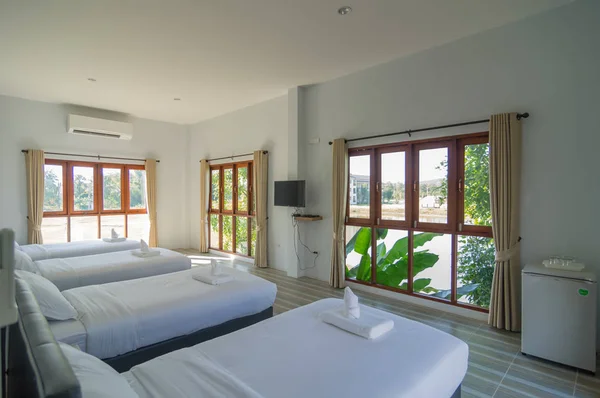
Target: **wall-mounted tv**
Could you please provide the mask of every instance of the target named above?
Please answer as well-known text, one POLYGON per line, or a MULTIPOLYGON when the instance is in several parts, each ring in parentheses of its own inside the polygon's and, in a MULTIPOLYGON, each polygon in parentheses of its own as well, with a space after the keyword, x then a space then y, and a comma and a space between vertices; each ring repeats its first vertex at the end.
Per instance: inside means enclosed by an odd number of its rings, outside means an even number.
POLYGON ((301 207, 305 207, 305 180, 300 180, 298 181, 275 181, 275 195, 274 202, 275 206, 301 207))

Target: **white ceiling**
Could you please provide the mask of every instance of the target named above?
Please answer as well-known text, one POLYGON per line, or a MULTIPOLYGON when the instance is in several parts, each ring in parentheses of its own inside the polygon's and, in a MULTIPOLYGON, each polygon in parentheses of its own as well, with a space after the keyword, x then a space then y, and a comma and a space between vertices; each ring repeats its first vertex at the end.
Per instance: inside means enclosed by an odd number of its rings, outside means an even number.
POLYGON ((320 82, 501 25, 572 1, 565 0, 161 0, 0 0, 0 94, 50 102, 76 104, 128 113, 140 117, 179 123, 193 123, 284 94, 291 87, 320 82), (342 5, 350 5, 354 12, 342 18, 336 11, 342 5), (88 77, 97 79, 96 83, 88 82, 88 77))

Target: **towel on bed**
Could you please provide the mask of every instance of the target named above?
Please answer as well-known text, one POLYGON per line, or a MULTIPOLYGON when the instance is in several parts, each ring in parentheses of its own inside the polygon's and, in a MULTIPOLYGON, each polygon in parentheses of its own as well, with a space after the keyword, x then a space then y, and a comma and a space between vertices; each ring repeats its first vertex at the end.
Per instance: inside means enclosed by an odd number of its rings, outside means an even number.
POLYGON ((141 248, 138 250, 134 250, 133 249, 132 254, 138 257, 143 257, 141 258, 158 256, 160 255, 160 251, 156 249, 150 249, 145 241, 142 239, 141 241, 140 239, 141 248))
POLYGON ((385 334, 394 328, 394 324, 393 320, 384 318, 369 312, 362 311, 360 318, 355 319, 344 316, 344 308, 338 308, 332 310, 321 312, 320 317, 323 322, 328 323, 339 328, 367 339, 375 339, 385 334))
POLYGON ((217 286, 225 283, 233 281, 234 279, 232 275, 225 274, 215 275, 203 273, 197 273, 192 276, 195 280, 208 284, 217 286))
POLYGON ((111 243, 118 242, 122 242, 126 240, 126 238, 124 237, 119 237, 118 233, 112 227, 111 232, 111 237, 109 238, 103 238, 103 241, 111 243))
POLYGON ((351 318, 356 319, 360 318, 360 309, 358 301, 358 298, 352 291, 349 287, 346 287, 344 293, 344 314, 347 318, 351 318))

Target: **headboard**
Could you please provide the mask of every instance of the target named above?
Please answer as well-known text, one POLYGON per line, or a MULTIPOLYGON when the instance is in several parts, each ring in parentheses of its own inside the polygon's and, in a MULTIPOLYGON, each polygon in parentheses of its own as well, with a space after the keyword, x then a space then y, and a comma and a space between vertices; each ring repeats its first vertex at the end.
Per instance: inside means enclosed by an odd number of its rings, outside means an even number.
POLYGON ((45 318, 42 313, 34 296, 26 282, 16 279, 15 284, 15 292, 19 318, 17 323, 10 326, 8 333, 7 398, 25 397, 32 398, 81 398, 81 390, 77 379, 71 367, 54 337, 45 318))

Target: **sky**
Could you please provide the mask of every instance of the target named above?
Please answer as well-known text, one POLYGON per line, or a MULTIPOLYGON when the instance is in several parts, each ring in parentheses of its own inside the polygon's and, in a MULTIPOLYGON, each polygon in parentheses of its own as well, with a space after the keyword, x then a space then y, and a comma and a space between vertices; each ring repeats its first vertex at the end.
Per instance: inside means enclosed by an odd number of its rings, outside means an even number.
MULTIPOLYGON (((433 149, 421 150, 419 154, 420 181, 427 181, 446 177, 446 172, 435 169, 441 162, 447 158, 447 148, 437 148, 433 149)), ((405 156, 404 152, 396 152, 394 153, 382 154, 382 183, 393 182, 404 182, 405 178, 405 156)), ((369 155, 362 155, 360 156, 354 156, 350 157, 350 174, 370 175, 369 155)))

